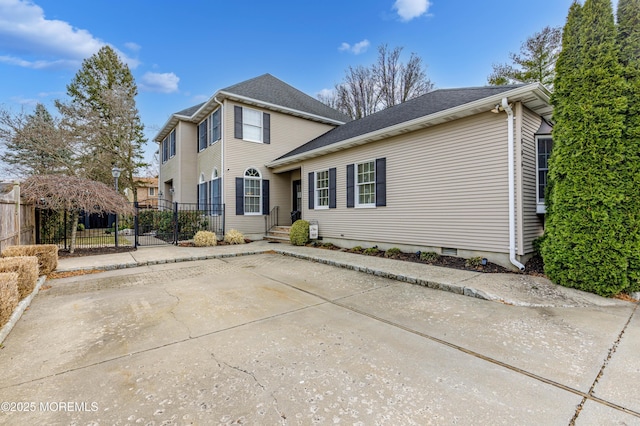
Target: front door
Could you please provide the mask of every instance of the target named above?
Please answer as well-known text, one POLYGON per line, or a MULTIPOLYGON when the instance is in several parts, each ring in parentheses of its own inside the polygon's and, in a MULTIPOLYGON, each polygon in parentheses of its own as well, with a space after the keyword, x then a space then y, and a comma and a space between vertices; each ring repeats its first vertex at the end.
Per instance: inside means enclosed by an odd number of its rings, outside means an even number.
POLYGON ((293 198, 292 201, 292 210, 291 215, 292 223, 301 218, 302 202, 302 185, 301 180, 293 180, 292 191, 293 198))

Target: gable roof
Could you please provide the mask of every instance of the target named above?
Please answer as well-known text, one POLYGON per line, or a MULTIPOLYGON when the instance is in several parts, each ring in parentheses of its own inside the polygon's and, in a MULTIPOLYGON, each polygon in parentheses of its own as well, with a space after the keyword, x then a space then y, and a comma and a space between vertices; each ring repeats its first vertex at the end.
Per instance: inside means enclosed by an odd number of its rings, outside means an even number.
POLYGON ((548 116, 552 113, 549 101, 550 92, 539 83, 528 84, 463 88, 455 89, 439 89, 408 101, 357 120, 352 121, 337 127, 285 154, 267 165, 271 167, 285 166, 306 159, 386 138, 479 113, 489 111, 506 96, 510 102, 521 101, 530 109, 543 116, 548 116))
POLYGON ((196 123, 200 122, 218 107, 218 103, 226 99, 280 112, 324 123, 336 125, 342 124, 350 120, 350 118, 297 89, 269 74, 259 76, 225 88, 218 91, 207 101, 180 111, 173 114, 153 140, 160 142, 180 120, 196 123))

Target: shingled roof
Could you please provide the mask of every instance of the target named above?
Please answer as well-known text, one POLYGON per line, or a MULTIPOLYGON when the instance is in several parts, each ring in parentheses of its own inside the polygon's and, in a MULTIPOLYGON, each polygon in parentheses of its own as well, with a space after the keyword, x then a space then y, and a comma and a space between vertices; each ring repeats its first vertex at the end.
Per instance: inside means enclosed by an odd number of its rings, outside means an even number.
POLYGON ((327 118, 341 122, 348 122, 350 118, 286 83, 267 73, 249 80, 236 84, 220 90, 220 94, 231 94, 252 99, 321 117, 327 118))
POLYGON ((505 85, 501 86, 493 86, 435 90, 419 97, 381 111, 358 120, 352 121, 337 127, 280 157, 276 161, 301 154, 364 135, 419 118, 427 116, 509 91, 525 85, 505 85))

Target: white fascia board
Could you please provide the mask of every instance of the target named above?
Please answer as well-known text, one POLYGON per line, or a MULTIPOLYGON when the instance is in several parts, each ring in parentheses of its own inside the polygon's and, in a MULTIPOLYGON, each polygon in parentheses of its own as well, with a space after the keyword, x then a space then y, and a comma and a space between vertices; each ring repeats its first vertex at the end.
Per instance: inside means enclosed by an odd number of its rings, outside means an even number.
POLYGON ((160 131, 156 135, 153 139, 156 143, 160 144, 162 141, 176 125, 180 121, 190 121, 192 118, 185 116, 176 114, 172 114, 162 127, 160 131))
POLYGON ((515 101, 527 94, 534 94, 543 101, 549 102, 550 92, 541 83, 533 83, 455 107, 378 130, 360 135, 335 143, 289 157, 267 163, 266 167, 275 168, 284 166, 304 160, 375 141, 409 131, 445 122, 454 117, 458 118, 474 114, 474 110, 484 109, 488 111, 505 97, 515 101))

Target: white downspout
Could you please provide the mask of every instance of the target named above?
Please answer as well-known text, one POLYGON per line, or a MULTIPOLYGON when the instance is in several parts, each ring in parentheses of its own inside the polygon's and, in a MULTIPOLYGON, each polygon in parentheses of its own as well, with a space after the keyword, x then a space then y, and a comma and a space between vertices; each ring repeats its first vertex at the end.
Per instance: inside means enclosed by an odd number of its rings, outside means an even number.
POLYGON ((227 204, 225 202, 224 193, 225 181, 224 177, 225 173, 224 140, 224 115, 223 104, 215 96, 214 99, 215 102, 220 105, 220 131, 221 141, 220 139, 221 147, 221 171, 220 178, 222 183, 220 186, 220 194, 223 204, 227 204))
POLYGON ((515 163, 514 132, 514 118, 513 111, 508 102, 507 98, 502 98, 502 106, 508 116, 508 184, 509 196, 508 200, 509 230, 509 258, 511 263, 521 271, 525 271, 525 266, 516 259, 516 245, 515 212, 515 163))

